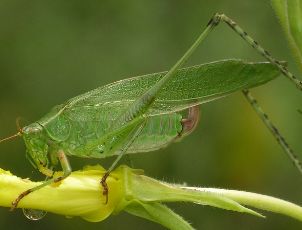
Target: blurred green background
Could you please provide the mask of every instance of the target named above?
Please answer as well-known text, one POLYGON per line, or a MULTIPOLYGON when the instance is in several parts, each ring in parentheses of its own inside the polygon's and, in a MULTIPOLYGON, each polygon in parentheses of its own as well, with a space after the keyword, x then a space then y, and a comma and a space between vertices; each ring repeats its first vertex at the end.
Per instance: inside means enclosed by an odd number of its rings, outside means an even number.
MULTIPOLYGON (((95 0, 79 1, 29 1, 1 0, 0 8, 0 136, 3 137, 16 132, 15 120, 18 116, 24 118, 26 124, 35 121, 49 111, 51 107, 67 99, 97 87, 126 77, 166 70, 183 54, 215 12, 223 12, 231 17, 278 59, 288 60, 290 69, 297 73, 282 32, 268 1, 258 0, 249 1, 231 0, 178 1, 158 0, 99 1, 95 0)), ((147 175, 170 182, 185 183, 196 186, 229 188, 256 192, 276 196, 301 204, 302 180, 297 171, 240 93, 235 93, 229 97, 203 105, 200 125, 194 133, 182 141, 157 152, 133 155, 132 160, 135 167, 144 169, 147 175)), ((280 78, 252 91, 266 111, 302 158, 301 132, 302 126, 302 116, 295 111, 301 107, 301 94, 286 78, 280 78)), ((298 229, 302 224, 287 217, 266 213, 267 219, 189 204, 172 204, 171 207, 188 220, 198 229, 298 229)), ((78 218, 68 219, 62 216, 50 214, 38 222, 33 222, 26 219, 20 210, 9 212, 7 208, 0 208, 0 229, 140 229, 162 229, 159 225, 123 213, 99 223, 90 223, 78 218)), ((264 60, 236 34, 224 25, 220 25, 207 39, 190 60, 189 65, 229 58, 241 58, 255 62, 264 60)), ((0 144, 0 167, 23 177, 34 177, 38 174, 25 158, 25 149, 22 139, 0 144)), ((74 158, 70 160, 74 169, 80 169, 83 165, 100 163, 107 167, 113 159, 103 161, 74 158)))

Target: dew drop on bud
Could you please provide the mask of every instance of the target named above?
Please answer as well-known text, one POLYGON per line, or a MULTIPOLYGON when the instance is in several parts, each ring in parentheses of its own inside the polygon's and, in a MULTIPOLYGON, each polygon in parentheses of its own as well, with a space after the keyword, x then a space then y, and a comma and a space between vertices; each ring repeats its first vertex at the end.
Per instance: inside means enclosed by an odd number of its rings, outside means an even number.
POLYGON ((26 217, 30 220, 37 221, 42 219, 47 213, 46 211, 33 209, 23 209, 23 212, 26 217))

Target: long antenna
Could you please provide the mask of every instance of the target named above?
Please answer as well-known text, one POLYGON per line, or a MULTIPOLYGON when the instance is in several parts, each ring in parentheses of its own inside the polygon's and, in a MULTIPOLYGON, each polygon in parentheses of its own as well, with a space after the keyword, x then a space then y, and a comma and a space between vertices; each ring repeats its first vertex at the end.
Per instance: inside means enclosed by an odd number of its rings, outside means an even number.
POLYGON ((19 132, 13 135, 0 140, 0 144, 1 143, 8 140, 15 138, 19 136, 21 136, 21 132, 19 132))

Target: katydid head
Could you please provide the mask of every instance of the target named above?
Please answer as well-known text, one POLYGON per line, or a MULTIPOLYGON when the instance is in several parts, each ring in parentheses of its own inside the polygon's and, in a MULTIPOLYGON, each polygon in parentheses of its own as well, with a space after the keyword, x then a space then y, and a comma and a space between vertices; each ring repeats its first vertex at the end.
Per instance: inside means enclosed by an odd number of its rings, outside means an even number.
POLYGON ((26 155, 29 160, 33 166, 39 170, 42 173, 48 176, 52 176, 52 170, 51 170, 47 168, 48 164, 48 152, 49 146, 48 148, 47 138, 45 134, 44 128, 38 123, 33 123, 21 129, 21 134, 23 138, 27 149, 26 151, 26 155))

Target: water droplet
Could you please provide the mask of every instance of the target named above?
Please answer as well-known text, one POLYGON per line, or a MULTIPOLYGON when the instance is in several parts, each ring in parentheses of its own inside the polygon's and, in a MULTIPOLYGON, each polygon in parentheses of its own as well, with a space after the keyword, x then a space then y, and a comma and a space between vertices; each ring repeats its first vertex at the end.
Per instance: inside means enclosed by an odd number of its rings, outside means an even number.
POLYGON ((102 145, 98 145, 98 149, 100 153, 103 153, 105 149, 105 145, 101 144, 102 145))
POLYGON ((37 221, 43 218, 47 213, 46 211, 33 209, 23 209, 23 212, 26 217, 30 220, 37 221))

